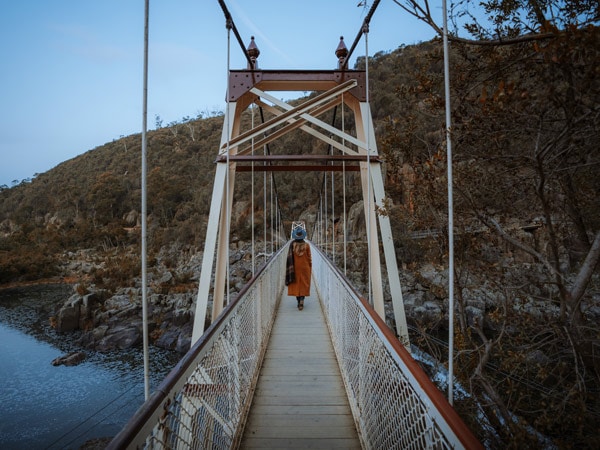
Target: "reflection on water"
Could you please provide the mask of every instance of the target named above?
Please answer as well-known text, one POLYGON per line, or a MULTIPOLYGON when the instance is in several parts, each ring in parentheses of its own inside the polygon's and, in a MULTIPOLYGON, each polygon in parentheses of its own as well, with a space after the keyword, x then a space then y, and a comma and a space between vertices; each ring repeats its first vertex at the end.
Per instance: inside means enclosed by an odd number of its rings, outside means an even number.
MULTIPOLYGON (((51 366, 53 359, 73 349, 68 335, 58 335, 46 325, 48 315, 54 310, 52 303, 63 302, 72 291, 59 286, 46 286, 0 292, 0 449, 77 448, 91 438, 114 436, 144 401, 143 358, 141 350, 123 352, 106 355, 87 352, 88 358, 76 367, 51 366)), ((150 353, 151 391, 156 388, 177 360, 175 355, 152 348, 150 353)))

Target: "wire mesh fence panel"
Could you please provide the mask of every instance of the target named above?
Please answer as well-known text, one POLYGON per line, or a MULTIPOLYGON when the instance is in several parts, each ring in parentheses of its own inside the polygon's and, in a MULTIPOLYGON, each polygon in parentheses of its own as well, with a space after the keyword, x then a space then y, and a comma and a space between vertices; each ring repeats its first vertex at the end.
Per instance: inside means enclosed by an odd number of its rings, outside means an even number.
MULTIPOLYGON (((238 445, 278 305, 284 288, 287 248, 282 247, 184 357, 149 400, 142 406, 124 429, 110 444, 108 448, 185 449, 231 449, 238 445)), ((367 449, 392 448, 419 449, 482 448, 460 418, 394 335, 368 304, 359 296, 346 279, 317 248, 313 247, 313 276, 329 329, 334 349, 362 446, 367 449)))
POLYGON ((154 394, 140 409, 123 430, 110 444, 108 448, 183 449, 233 449, 239 440, 246 414, 252 400, 252 394, 259 372, 275 314, 276 307, 283 291, 286 253, 282 248, 265 266, 205 333, 165 380, 154 394))
POLYGON ((481 446, 456 413, 398 340, 365 300, 359 296, 346 279, 324 254, 317 250, 313 254, 313 274, 319 297, 322 303, 337 359, 363 447, 369 449, 389 448, 424 449, 478 448, 481 446))

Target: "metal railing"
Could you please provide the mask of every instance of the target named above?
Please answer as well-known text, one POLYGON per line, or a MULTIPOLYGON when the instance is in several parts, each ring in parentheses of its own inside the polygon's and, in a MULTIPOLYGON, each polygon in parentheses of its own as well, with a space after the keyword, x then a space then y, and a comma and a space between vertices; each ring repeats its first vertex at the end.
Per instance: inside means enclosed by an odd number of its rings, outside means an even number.
POLYGON ((420 449, 483 448, 449 403, 365 299, 359 296, 344 276, 321 251, 313 247, 313 275, 331 337, 334 349, 363 449, 420 449))
MULTIPOLYGON (((137 448, 156 449, 230 449, 238 446, 279 302, 283 293, 287 246, 283 246, 259 272, 178 364, 154 393, 109 445, 109 449, 137 448)), ((355 291, 347 280, 321 251, 313 245, 313 279, 324 313, 362 446, 366 449, 393 448, 420 449, 483 448, 444 397, 368 303, 355 291)))
POLYGON ((154 449, 233 449, 240 440, 244 421, 251 403, 254 390, 279 301, 284 288, 286 252, 283 246, 225 310, 171 372, 157 390, 109 445, 109 449, 139 448, 154 449))

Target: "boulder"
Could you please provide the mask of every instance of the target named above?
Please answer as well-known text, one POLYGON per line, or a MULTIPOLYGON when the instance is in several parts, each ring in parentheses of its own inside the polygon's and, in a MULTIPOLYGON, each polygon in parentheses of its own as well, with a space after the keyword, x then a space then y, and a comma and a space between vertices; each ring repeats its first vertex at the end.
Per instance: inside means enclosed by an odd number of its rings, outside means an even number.
POLYGON ((96 350, 103 352, 106 352, 117 349, 126 349, 134 347, 140 344, 142 340, 141 332, 137 327, 124 325, 126 326, 118 326, 112 329, 109 329, 106 334, 96 345, 96 350))
POLYGON ((175 326, 182 326, 189 322, 191 319, 192 315, 190 310, 188 309, 178 309, 173 312, 172 323, 175 326))
POLYGON ((86 357, 85 353, 81 352, 72 352, 54 359, 51 364, 54 366, 64 365, 67 366, 73 366, 77 365, 83 361, 86 357))
POLYGON ((79 329, 85 330, 89 328, 93 323, 94 313, 98 306, 100 302, 99 296, 95 293, 91 293, 83 296, 81 303, 79 315, 79 329))
POLYGON ((56 328, 57 332, 68 332, 78 330, 80 323, 80 313, 82 300, 80 296, 74 295, 68 300, 58 312, 56 320, 56 328))
POLYGON ((438 303, 430 301, 426 301, 422 305, 415 307, 412 311, 412 315, 417 321, 422 322, 426 322, 435 323, 441 320, 443 316, 441 307, 438 303))
POLYGON ((183 354, 190 350, 191 344, 192 333, 193 325, 193 321, 191 321, 182 327, 180 332, 175 350, 180 353, 183 354))
POLYGON ((154 343, 158 347, 163 348, 169 350, 174 350, 177 345, 180 333, 178 329, 172 328, 163 333, 154 343))
POLYGON ((107 299, 104 305, 106 310, 121 310, 130 308, 132 305, 132 301, 129 295, 123 294, 115 295, 107 299))

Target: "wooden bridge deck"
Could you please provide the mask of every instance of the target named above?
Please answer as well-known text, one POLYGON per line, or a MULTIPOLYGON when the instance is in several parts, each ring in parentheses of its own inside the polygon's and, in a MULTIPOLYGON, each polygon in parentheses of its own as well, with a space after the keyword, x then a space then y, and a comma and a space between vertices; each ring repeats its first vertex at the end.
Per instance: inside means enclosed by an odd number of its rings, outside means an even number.
POLYGON ((241 449, 360 449, 361 447, 320 304, 315 296, 305 298, 304 311, 298 311, 295 298, 284 295, 278 310, 241 444, 241 449))

